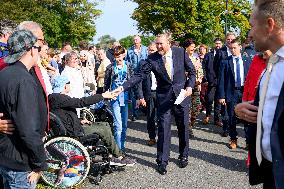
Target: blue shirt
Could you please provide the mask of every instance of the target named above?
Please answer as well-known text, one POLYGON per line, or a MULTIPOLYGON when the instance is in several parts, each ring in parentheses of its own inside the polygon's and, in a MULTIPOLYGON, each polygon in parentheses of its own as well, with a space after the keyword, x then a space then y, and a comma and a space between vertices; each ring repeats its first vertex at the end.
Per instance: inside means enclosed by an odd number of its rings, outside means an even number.
MULTIPOLYGON (((127 65, 124 60, 122 67, 117 67, 116 61, 115 63, 114 61, 113 75, 112 73, 111 84, 111 90, 115 90, 116 89, 120 86, 122 86, 123 83, 127 81, 127 74, 128 76, 127 69, 127 65)), ((125 106, 125 101, 127 105, 128 96, 128 92, 126 91, 127 92, 122 92, 117 98, 114 102, 119 100, 120 106, 125 106)))
POLYGON ((8 47, 7 49, 7 44, 2 42, 0 42, 0 58, 5 57, 9 54, 8 47))

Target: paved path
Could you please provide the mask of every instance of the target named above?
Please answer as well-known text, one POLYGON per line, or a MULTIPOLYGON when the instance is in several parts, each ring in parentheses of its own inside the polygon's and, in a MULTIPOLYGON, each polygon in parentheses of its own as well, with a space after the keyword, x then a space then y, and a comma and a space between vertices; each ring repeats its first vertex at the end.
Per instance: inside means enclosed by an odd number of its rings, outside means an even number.
POLYGON ((171 157, 167 168, 168 174, 164 176, 157 173, 155 169, 156 167, 155 161, 156 155, 156 146, 150 147, 145 144, 148 137, 146 129, 146 122, 142 120, 129 123, 127 142, 127 154, 137 160, 137 164, 133 167, 128 167, 123 171, 110 174, 103 177, 102 183, 98 186, 85 182, 82 188, 116 188, 120 189, 139 188, 163 188, 167 189, 184 188, 189 189, 193 188, 208 189, 234 189, 261 188, 260 186, 254 187, 250 187, 248 183, 247 170, 245 164, 247 153, 244 149, 245 144, 244 139, 244 133, 242 127, 237 128, 239 135, 239 148, 235 150, 230 150, 227 146, 229 139, 220 137, 221 128, 210 125, 206 125, 198 124, 194 130, 195 138, 190 140, 190 150, 189 165, 183 169, 178 168, 177 164, 178 150, 178 142, 176 126, 172 126, 172 134, 171 157))

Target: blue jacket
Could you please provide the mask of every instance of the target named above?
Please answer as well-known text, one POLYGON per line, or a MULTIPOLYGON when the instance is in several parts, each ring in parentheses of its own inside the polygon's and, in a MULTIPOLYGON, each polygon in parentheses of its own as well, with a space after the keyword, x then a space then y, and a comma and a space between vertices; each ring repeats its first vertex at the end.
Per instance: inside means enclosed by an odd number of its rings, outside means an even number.
POLYGON ((125 59, 128 63, 129 64, 130 64, 133 69, 134 72, 138 71, 140 69, 140 65, 142 60, 146 60, 148 56, 148 54, 147 47, 146 47, 142 45, 141 46, 141 51, 139 55, 137 55, 134 51, 134 46, 130 47, 127 52, 126 59, 125 59))
MULTIPOLYGON (((229 101, 233 99, 235 86, 235 77, 233 60, 232 56, 229 56, 229 57, 221 62, 219 73, 219 80, 217 88, 218 89, 217 96, 218 99, 226 99, 226 101, 229 101)), ((246 64, 243 60, 244 74, 244 80, 245 80, 250 64, 246 64)))
POLYGON ((7 46, 7 44, 2 42, 0 42, 0 58, 7 56, 9 53, 7 46))

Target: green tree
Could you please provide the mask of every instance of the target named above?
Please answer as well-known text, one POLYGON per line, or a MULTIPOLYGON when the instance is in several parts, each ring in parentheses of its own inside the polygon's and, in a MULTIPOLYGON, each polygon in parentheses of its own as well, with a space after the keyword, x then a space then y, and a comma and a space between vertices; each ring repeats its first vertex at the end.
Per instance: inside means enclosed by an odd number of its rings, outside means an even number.
POLYGON ((6 18, 14 21, 18 23, 23 21, 28 20, 34 21, 40 23, 43 27, 44 32, 46 40, 50 46, 57 47, 61 46, 62 42, 67 41, 71 42, 73 45, 77 45, 79 41, 84 40, 92 40, 92 38, 96 33, 95 25, 94 20, 101 14, 100 10, 96 9, 97 1, 81 0, 13 0, 0 0, 1 6, 0 19, 6 18))
POLYGON ((99 38, 98 37, 98 42, 100 42, 95 45, 98 47, 104 49, 110 48, 112 46, 113 42, 114 42, 117 40, 109 35, 104 35, 102 36, 99 38))
POLYGON ((173 33, 174 38, 180 41, 186 37, 194 38, 197 42, 201 43, 210 44, 215 37, 224 37, 225 19, 227 14, 229 30, 237 32, 243 39, 249 28, 249 24, 248 20, 252 7, 250 0, 229 0, 228 13, 225 12, 225 0, 222 1, 218 0, 130 0, 138 4, 138 7, 133 11, 132 18, 138 22, 138 30, 147 33, 151 33, 155 35, 159 33, 167 31, 173 33))
MULTIPOLYGON (((119 40, 120 44, 124 47, 127 48, 127 49, 133 45, 133 36, 129 35, 129 36, 123 38, 119 40)), ((141 42, 144 46, 148 46, 150 42, 154 41, 155 37, 153 36, 144 35, 140 36, 141 38, 141 42)))

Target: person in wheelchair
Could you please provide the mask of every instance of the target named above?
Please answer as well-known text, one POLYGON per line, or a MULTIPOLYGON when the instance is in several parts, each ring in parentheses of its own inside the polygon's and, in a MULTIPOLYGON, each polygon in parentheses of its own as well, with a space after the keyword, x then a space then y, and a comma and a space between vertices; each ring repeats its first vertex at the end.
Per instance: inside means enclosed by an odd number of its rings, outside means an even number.
POLYGON ((96 103, 104 99, 111 99, 115 97, 111 92, 107 92, 100 94, 95 94, 91 96, 87 97, 79 98, 72 98, 67 95, 70 90, 70 81, 66 76, 60 75, 53 78, 51 82, 52 83, 53 93, 48 96, 49 104, 51 112, 52 112, 60 118, 66 129, 68 136, 78 138, 85 136, 91 135, 95 133, 101 138, 104 144, 108 149, 111 152, 112 156, 110 159, 110 165, 123 166, 133 166, 136 162, 128 157, 124 157, 122 153, 115 142, 114 138, 111 131, 111 128, 106 125, 100 125, 89 122, 85 120, 81 120, 77 117, 76 108, 82 108, 96 103))

